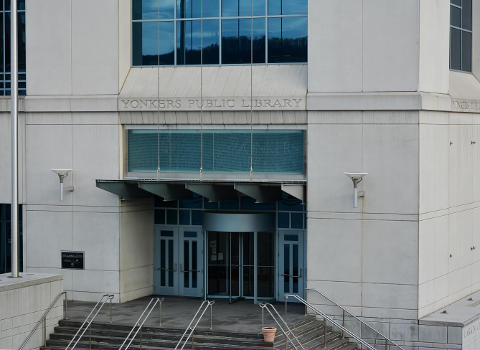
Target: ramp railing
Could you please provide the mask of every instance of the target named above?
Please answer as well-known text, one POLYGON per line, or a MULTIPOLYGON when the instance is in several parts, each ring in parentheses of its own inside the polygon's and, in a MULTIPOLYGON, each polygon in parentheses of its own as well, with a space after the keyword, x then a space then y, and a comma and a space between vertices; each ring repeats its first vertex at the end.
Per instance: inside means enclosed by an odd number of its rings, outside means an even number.
POLYGON ((305 350, 305 349, 297 337, 273 305, 269 303, 259 304, 259 305, 262 310, 262 328, 264 324, 264 309, 268 312, 279 328, 285 336, 287 341, 286 344, 290 343, 292 347, 296 350, 305 350))
POLYGON ((55 306, 62 296, 64 296, 64 305, 63 303, 64 311, 64 317, 66 317, 67 309, 67 296, 66 291, 59 293, 37 322, 32 330, 25 339, 19 347, 18 350, 23 350, 26 345, 30 340, 42 324, 42 342, 43 346, 46 346, 47 336, 47 317, 50 312, 55 306))
POLYGON ((195 314, 184 332, 176 345, 175 350, 183 350, 185 346, 188 342, 190 338, 192 338, 194 332, 199 323, 208 309, 210 308, 210 330, 214 329, 213 328, 213 307, 214 301, 204 300, 197 310, 195 314))
MULTIPOLYGON (((309 300, 314 300, 314 302, 309 302, 298 295, 285 295, 285 315, 287 312, 287 303, 289 298, 292 298, 299 302, 303 303, 308 311, 323 319, 325 325, 324 329, 325 333, 327 324, 341 332, 343 337, 350 338, 359 345, 361 349, 376 350, 404 350, 401 346, 397 344, 372 327, 349 312, 344 308, 329 299, 321 293, 313 289, 307 289, 306 292, 311 294, 309 300), (321 306, 324 310, 319 310, 321 306)), ((326 346, 326 338, 324 335, 324 346, 326 346)))
POLYGON ((89 328, 91 324, 95 319, 103 307, 107 302, 111 303, 114 296, 113 294, 104 294, 100 299, 94 306, 81 325, 73 337, 68 344, 65 350, 74 350, 78 343, 82 338, 85 333, 89 328))
POLYGON ((159 305, 160 313, 160 325, 161 323, 161 315, 162 305, 165 299, 161 298, 152 298, 149 302, 136 322, 119 348, 119 350, 127 350, 135 339, 137 335, 141 330, 146 321, 157 305, 159 305))

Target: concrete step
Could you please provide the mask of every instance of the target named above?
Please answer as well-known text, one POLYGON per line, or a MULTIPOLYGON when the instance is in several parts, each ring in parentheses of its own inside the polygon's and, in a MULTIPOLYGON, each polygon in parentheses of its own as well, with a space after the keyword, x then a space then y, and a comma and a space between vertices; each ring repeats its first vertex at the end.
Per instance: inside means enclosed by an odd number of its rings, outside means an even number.
MULTIPOLYGON (((193 338, 193 345, 195 350, 271 350, 272 345, 263 342, 263 337, 258 334, 228 332, 222 331, 211 331, 207 329, 200 329, 195 331, 193 338)), ((117 350, 131 330, 131 326, 114 324, 92 323, 90 327, 78 343, 75 350, 117 350)), ((155 350, 170 350, 174 348, 184 331, 181 329, 176 329, 149 327, 144 327, 137 335, 135 339, 132 343, 130 349, 155 350)), ((51 350, 64 349, 81 326, 81 322, 66 320, 61 320, 48 341, 44 350, 53 349, 51 350)), ((189 350, 192 346, 191 338, 186 346, 189 350)))
MULTIPOLYGON (((248 345, 265 346, 262 338, 249 339, 233 338, 227 337, 198 335, 194 332, 194 342, 201 344, 210 344, 214 338, 215 343, 229 345, 250 346, 248 345)), ((121 344, 127 336, 128 332, 117 332, 113 330, 105 330, 101 331, 97 330, 91 333, 87 331, 82 338, 98 342, 109 342, 113 344, 121 344)), ((135 341, 140 340, 144 342, 155 344, 162 344, 175 345, 180 338, 180 336, 172 335, 158 335, 154 333, 149 333, 139 332, 136 337, 135 341)), ((64 332, 64 329, 56 329, 55 333, 51 334, 50 339, 69 341, 73 338, 74 332, 64 332)))

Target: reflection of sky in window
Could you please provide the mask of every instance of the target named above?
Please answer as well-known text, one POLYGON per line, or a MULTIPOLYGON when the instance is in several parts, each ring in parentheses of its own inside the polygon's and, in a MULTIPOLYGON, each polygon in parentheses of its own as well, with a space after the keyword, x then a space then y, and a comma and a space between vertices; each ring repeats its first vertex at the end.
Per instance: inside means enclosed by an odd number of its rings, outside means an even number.
POLYGON ((279 38, 286 39, 297 39, 302 38, 307 36, 307 25, 306 27, 307 17, 288 17, 286 18, 269 18, 269 39, 279 38))
MULTIPOLYGON (((250 16, 252 12, 251 7, 252 0, 222 0, 222 16, 229 16, 233 17, 238 16, 250 16)), ((261 16, 265 14, 265 0, 253 0, 253 16, 261 16)))
MULTIPOLYGON (((277 15, 284 14, 282 15, 301 14, 307 14, 308 10, 308 5, 307 0, 268 0, 268 15, 277 15)), ((320 0, 313 0, 318 1, 320 0)))
POLYGON ((207 47, 211 45, 218 45, 219 39, 219 22, 216 20, 204 20, 203 23, 203 47, 207 47))
POLYGON ((174 48, 174 21, 169 21, 167 22, 158 22, 160 27, 159 30, 160 35, 159 40, 159 54, 161 55, 173 52, 174 48))
POLYGON ((174 18, 174 12, 175 0, 133 0, 133 19, 159 19, 157 18, 165 19, 174 18))
POLYGON ((177 17, 182 18, 200 18, 202 14, 201 10, 201 6, 203 2, 203 17, 219 17, 219 0, 177 0, 177 17))
POLYGON ((158 31, 157 24, 159 22, 143 22, 142 25, 142 56, 153 55, 157 55, 158 50, 157 49, 158 42, 157 41, 157 35, 158 31))

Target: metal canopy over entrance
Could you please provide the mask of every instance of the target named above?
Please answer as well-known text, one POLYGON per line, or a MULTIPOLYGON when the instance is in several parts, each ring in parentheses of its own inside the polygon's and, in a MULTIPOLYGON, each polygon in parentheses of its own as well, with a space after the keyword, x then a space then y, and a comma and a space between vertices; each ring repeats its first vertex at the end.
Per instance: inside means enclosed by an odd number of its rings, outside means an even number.
POLYGON ((192 198, 194 193, 206 198, 212 202, 236 198, 240 194, 253 198, 256 203, 263 203, 276 201, 280 199, 283 191, 305 203, 305 182, 257 182, 237 181, 239 182, 185 180, 181 181, 159 180, 101 180, 99 179, 95 181, 97 187, 117 195, 123 200, 129 200, 148 197, 152 195, 159 196, 165 201, 179 200, 192 198))

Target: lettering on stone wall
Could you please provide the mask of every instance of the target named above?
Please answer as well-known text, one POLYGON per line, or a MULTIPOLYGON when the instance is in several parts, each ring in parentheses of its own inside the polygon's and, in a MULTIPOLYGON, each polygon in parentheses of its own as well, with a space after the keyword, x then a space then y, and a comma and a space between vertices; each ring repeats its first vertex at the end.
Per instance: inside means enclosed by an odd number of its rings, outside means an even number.
POLYGON ((248 98, 206 98, 202 99, 196 98, 168 98, 164 99, 152 98, 118 98, 118 108, 122 111, 170 111, 193 110, 198 110, 202 109, 211 111, 214 110, 247 110, 251 109, 260 110, 305 110, 306 106, 305 97, 257 97, 252 99, 248 98))
POLYGON ((476 100, 456 99, 452 99, 452 110, 454 111, 467 112, 480 112, 480 100, 476 100))
POLYGON ((463 327, 463 334, 462 349, 467 350, 476 350, 480 348, 480 320, 477 320, 463 327))

